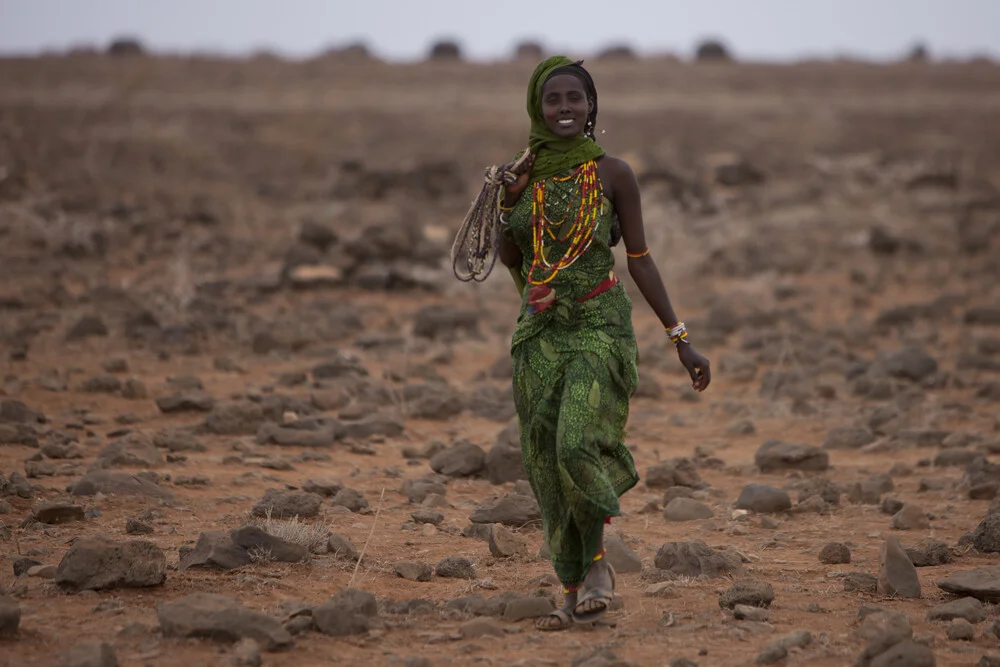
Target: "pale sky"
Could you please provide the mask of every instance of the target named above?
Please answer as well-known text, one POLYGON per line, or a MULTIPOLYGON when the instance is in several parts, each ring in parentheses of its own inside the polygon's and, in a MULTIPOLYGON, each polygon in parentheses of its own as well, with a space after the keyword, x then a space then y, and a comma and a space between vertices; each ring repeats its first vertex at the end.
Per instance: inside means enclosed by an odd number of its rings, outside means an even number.
POLYGON ((604 0, 567 0, 551 2, 529 0, 0 0, 0 54, 28 54, 80 45, 104 46, 113 37, 125 34, 138 36, 152 50, 176 53, 194 51, 240 55, 264 48, 288 57, 308 57, 330 46, 363 40, 378 55, 390 60, 421 59, 435 38, 457 38, 469 58, 483 60, 506 57, 519 40, 531 37, 550 49, 585 55, 613 43, 628 43, 641 53, 672 52, 686 57, 700 37, 720 36, 739 57, 756 60, 785 60, 803 57, 849 55, 879 60, 897 58, 918 40, 925 41, 934 57, 965 57, 982 54, 1000 59, 1000 0, 604 0))

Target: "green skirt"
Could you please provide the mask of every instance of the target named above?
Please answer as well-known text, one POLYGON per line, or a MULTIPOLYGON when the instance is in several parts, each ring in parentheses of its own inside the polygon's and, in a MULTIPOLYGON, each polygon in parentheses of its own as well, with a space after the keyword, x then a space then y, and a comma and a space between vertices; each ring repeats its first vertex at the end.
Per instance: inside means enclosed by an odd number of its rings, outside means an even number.
POLYGON ((559 301, 542 313, 522 314, 512 344, 514 396, 519 420, 522 455, 529 480, 540 506, 545 534, 557 575, 565 586, 582 582, 597 552, 605 520, 620 513, 619 497, 639 481, 632 457, 623 443, 630 399, 637 385, 637 349, 631 321, 632 304, 621 284, 583 302, 559 301))

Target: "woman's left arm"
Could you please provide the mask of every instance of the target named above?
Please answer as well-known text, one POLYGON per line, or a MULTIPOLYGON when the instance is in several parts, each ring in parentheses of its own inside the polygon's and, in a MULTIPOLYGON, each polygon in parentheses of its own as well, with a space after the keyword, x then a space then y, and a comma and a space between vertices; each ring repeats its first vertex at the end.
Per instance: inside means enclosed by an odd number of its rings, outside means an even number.
MULTIPOLYGON (((672 305, 656 264, 646 244, 639 186, 633 171, 627 163, 617 158, 605 157, 608 162, 605 171, 610 177, 614 199, 614 203, 628 257, 629 272, 643 296, 667 330, 678 324, 679 320, 672 305)), ((701 391, 708 387, 711 377, 709 361, 685 340, 677 343, 678 357, 691 376, 693 389, 701 391)))

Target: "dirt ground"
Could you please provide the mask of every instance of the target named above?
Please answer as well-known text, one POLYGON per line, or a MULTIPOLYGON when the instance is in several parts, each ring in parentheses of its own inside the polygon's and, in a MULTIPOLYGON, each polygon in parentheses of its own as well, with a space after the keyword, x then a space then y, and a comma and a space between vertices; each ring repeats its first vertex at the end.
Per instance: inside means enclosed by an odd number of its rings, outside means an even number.
POLYGON ((464 440, 490 450, 513 409, 504 361, 519 304, 502 267, 482 286, 457 282, 447 252, 486 165, 506 160, 527 141, 523 89, 534 63, 388 65, 325 59, 301 63, 82 56, 0 60, 0 400, 15 399, 45 416, 34 444, 0 444, 0 474, 25 473, 28 458, 40 458, 31 499, 11 495, 0 538, 0 584, 22 607, 19 632, 0 641, 0 665, 51 665, 75 642, 98 639, 113 645, 119 665, 216 665, 231 653, 229 643, 160 636, 156 605, 199 591, 221 593, 278 618, 283 599, 318 605, 350 583, 385 602, 424 598, 438 605, 429 613, 381 614, 385 628, 345 638, 303 633, 288 651, 263 654, 264 665, 399 665, 419 655, 435 664, 565 665, 584 651, 605 647, 635 665, 666 665, 680 656, 710 666, 750 665, 768 642, 795 629, 809 630, 813 643, 791 652, 783 665, 850 665, 867 643, 854 635, 862 603, 903 611, 941 665, 971 665, 1000 646, 987 627, 1000 617, 992 606, 972 641, 949 641, 945 623, 924 620, 928 608, 951 599, 935 582, 955 572, 998 562, 957 542, 983 519, 991 500, 970 500, 968 472, 937 457, 949 447, 992 455, 1000 447, 1000 67, 989 63, 909 64, 695 65, 656 60, 592 63, 600 97, 599 139, 610 153, 627 158, 640 178, 649 244, 695 345, 714 362, 712 387, 695 396, 659 325, 631 282, 643 388, 632 404, 629 440, 641 475, 660 462, 687 456, 704 484, 694 494, 712 509, 712 519, 673 523, 645 507, 665 493, 642 482, 622 499, 623 516, 611 526, 643 561, 645 571, 617 577, 623 605, 598 626, 543 635, 527 620, 507 624, 505 637, 451 638, 466 619, 441 608, 447 600, 468 594, 555 594, 538 579, 550 571, 538 525, 520 526, 531 556, 493 557, 486 542, 460 535, 480 501, 513 490, 479 476, 449 479, 441 526, 413 530, 403 482, 433 472, 413 451, 464 440), (258 562, 233 570, 176 567, 202 531, 238 528, 268 488, 300 488, 308 479, 334 479, 363 493, 370 508, 353 514, 324 501, 319 516, 302 520, 346 537, 366 554, 359 567, 322 552, 307 563, 258 562), (164 412, 155 400, 175 394, 183 376, 195 376, 215 403, 273 400, 301 418, 311 413, 348 422, 378 412, 405 425, 401 433, 339 441, 322 449, 258 443, 253 432, 225 436, 201 430, 211 405, 164 412), (14 576, 11 565, 22 555, 56 566, 75 538, 95 534, 128 541, 124 523, 146 511, 169 566, 163 586, 70 593, 44 577, 14 576), (153 465, 113 465, 132 474, 144 470, 177 500, 117 495, 73 496, 87 513, 85 520, 51 526, 24 521, 40 499, 64 498, 109 442, 129 431, 152 437, 170 427, 191 427, 205 448, 153 465), (673 598, 646 596, 655 554, 666 543, 697 540, 740 553, 748 574, 774 585, 768 624, 739 622, 717 602, 731 579, 680 577, 673 598), (804 480, 819 474, 844 487, 892 469, 892 496, 930 515, 929 529, 894 530, 878 504, 842 502, 819 513, 732 514, 743 486, 758 482, 789 490, 794 503, 804 480), (909 547, 931 537, 951 546, 952 563, 919 569, 920 600, 843 591, 846 571, 878 572, 880 547, 890 534, 909 547), (873 441, 851 449, 829 449, 829 470, 759 472, 754 455, 766 440, 822 447, 831 428, 870 428, 873 441), (866 370, 877 356, 909 347, 923 349, 938 365, 919 381, 878 377, 866 370), (410 581, 393 573, 397 561, 437 562, 448 555, 471 559, 477 578, 410 581), (52 460, 38 451, 67 432, 81 444, 83 459, 52 460), (849 544, 851 564, 823 565, 817 554, 831 540, 849 544), (317 378, 317 365, 347 358, 354 371, 317 378), (500 397, 491 410, 472 407, 477 395, 500 397), (427 409, 429 391, 446 399, 427 409), (147 391, 122 390, 131 378, 147 391))

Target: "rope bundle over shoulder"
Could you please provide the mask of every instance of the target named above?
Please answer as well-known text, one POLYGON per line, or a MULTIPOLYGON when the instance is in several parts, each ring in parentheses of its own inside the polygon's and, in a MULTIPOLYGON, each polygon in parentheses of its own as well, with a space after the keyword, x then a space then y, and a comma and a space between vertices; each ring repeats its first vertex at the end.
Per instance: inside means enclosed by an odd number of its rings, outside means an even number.
POLYGON ((516 171, 531 154, 526 149, 515 162, 507 165, 494 165, 485 170, 485 181, 481 191, 472 204, 463 223, 456 236, 451 251, 451 258, 455 277, 464 282, 474 281, 483 282, 491 273, 498 255, 501 230, 499 206, 503 195, 503 186, 517 181, 516 171))

